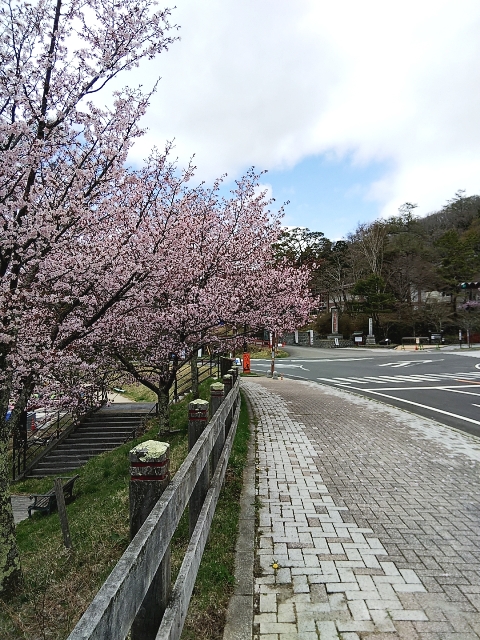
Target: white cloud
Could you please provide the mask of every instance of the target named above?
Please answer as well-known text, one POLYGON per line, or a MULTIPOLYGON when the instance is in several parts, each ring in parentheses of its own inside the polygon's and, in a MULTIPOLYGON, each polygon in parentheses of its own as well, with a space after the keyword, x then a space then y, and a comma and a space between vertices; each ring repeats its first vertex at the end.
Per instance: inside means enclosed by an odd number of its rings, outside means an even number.
POLYGON ((476 0, 405 0, 400 4, 379 0, 345 0, 332 3, 319 0, 203 0, 179 0, 172 20, 180 24, 182 41, 173 45, 170 51, 132 76, 148 84, 155 75, 163 75, 146 120, 150 133, 135 147, 135 157, 144 158, 152 144, 163 146, 165 140, 175 138, 176 152, 183 164, 195 152, 200 178, 208 180, 227 172, 233 177, 250 165, 269 169, 288 168, 311 154, 328 153, 362 164, 386 160, 391 173, 367 189, 368 197, 378 201, 380 211, 388 215, 406 200, 419 203, 422 214, 439 207, 459 188, 466 188, 469 194, 480 192, 480 128, 477 123, 480 110, 480 3, 476 0))

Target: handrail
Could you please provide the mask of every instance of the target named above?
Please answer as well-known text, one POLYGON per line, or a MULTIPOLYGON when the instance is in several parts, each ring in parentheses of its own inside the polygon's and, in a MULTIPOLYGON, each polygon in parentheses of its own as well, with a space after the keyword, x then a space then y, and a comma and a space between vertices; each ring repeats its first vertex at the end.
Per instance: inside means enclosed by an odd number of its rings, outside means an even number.
MULTIPOLYGON (((236 406, 235 419, 238 420, 238 404, 240 381, 239 378, 176 473, 171 483, 164 492, 138 532, 68 638, 68 640, 123 640, 127 635, 169 545, 180 519, 221 431, 234 407, 236 406)), ((232 422, 227 442, 231 442, 237 424, 232 422)), ((225 454, 216 469, 225 469, 225 454)), ((218 483, 218 474, 213 477, 218 483)), ((227 444, 223 451, 229 450, 227 444)))
POLYGON ((140 435, 142 435, 145 428, 146 422, 152 417, 152 413, 158 414, 158 401, 150 410, 150 411, 141 418, 140 424, 131 431, 129 435, 124 441, 124 443, 134 439, 140 435))
POLYGON ((44 426, 40 426, 28 434, 26 439, 21 439, 18 434, 14 434, 13 442, 12 463, 12 481, 17 481, 23 479, 40 460, 55 447, 78 426, 83 419, 87 417, 99 407, 93 406, 85 411, 82 415, 72 415, 65 412, 58 411, 55 418, 49 422, 45 419, 44 426), (37 435, 41 430, 41 436, 37 435))

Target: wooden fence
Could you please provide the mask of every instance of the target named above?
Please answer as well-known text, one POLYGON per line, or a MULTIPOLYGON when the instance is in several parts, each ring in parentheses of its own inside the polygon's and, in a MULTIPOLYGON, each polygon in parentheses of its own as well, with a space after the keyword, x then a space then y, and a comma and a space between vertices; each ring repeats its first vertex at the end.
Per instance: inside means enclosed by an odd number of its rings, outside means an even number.
POLYGON ((224 478, 236 430, 240 408, 239 377, 235 383, 155 506, 67 640, 124 640, 128 633, 162 561, 169 548, 171 540, 185 509, 218 440, 225 433, 225 443, 212 477, 205 499, 159 629, 155 640, 178 640, 181 634, 197 573, 224 478))

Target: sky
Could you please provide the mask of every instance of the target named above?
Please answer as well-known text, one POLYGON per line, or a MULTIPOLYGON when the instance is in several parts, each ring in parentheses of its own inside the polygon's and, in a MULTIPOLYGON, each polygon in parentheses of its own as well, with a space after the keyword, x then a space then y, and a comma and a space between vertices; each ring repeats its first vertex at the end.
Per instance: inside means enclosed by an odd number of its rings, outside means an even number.
POLYGON ((285 224, 323 232, 329 239, 338 239, 355 230, 357 223, 394 215, 405 201, 418 204, 417 213, 422 216, 439 209, 461 188, 469 195, 480 194, 480 2, 476 0, 405 0, 401 3, 372 0, 241 0, 178 0, 170 21, 179 25, 181 40, 152 62, 145 63, 128 78, 128 83, 151 87, 154 78, 162 76, 144 122, 149 131, 134 148, 131 159, 138 164, 153 145, 162 148, 167 140, 174 140, 174 154, 184 166, 194 154, 198 180, 209 182, 226 173, 228 186, 251 166, 268 171, 261 180, 279 207, 287 200, 285 224))

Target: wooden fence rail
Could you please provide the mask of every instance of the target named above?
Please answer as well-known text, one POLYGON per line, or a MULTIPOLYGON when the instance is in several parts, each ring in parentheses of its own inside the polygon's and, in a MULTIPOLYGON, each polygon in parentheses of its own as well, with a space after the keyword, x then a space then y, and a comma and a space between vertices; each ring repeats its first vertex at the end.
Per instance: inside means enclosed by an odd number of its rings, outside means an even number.
POLYGON ((223 450, 212 478, 208 492, 194 530, 168 606, 155 640, 179 640, 191 595, 225 473, 238 421, 240 406, 239 377, 236 382, 179 469, 123 555, 70 635, 68 640, 124 640, 128 633, 169 545, 176 528, 220 434, 228 431, 223 450))

